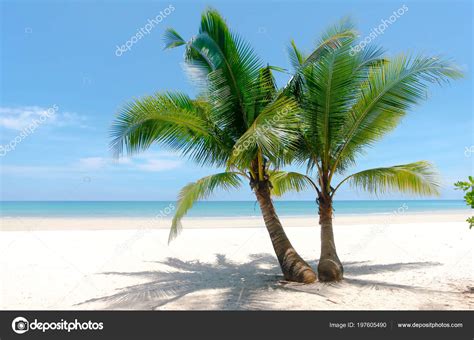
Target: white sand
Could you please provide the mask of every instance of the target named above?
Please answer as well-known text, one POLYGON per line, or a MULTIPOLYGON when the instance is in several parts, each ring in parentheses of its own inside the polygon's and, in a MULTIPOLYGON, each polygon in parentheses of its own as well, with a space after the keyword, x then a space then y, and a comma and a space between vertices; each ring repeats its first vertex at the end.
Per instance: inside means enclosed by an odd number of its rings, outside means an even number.
MULTIPOLYGON (((279 310, 294 309, 470 309, 474 306, 473 287, 473 234, 465 221, 466 212, 434 215, 414 214, 375 216, 345 216, 336 219, 335 234, 338 252, 345 268, 345 279, 342 283, 305 285, 283 282, 268 236, 260 218, 234 219, 185 219, 185 232, 168 247, 167 242, 169 220, 113 219, 3 219, 0 228, 0 309, 275 309, 279 310)), ((286 230, 296 249, 316 269, 319 252, 319 231, 316 218, 283 218, 286 230)))

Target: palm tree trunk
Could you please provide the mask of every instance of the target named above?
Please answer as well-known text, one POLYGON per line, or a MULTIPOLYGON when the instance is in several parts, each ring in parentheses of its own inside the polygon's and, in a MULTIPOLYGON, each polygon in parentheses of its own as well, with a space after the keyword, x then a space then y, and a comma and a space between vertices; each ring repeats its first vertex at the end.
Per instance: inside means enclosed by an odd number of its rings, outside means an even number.
POLYGON ((288 239, 274 208, 270 193, 270 181, 264 180, 252 185, 264 219, 265 225, 269 233, 273 247, 279 261, 281 269, 286 280, 304 283, 311 283, 318 278, 312 269, 299 255, 293 247, 288 239))
POLYGON ((321 227, 321 250, 320 259, 318 267, 318 276, 320 281, 328 282, 329 281, 340 281, 343 277, 343 267, 338 257, 336 250, 333 231, 332 220, 332 197, 319 195, 319 214, 320 218, 319 222, 321 227))

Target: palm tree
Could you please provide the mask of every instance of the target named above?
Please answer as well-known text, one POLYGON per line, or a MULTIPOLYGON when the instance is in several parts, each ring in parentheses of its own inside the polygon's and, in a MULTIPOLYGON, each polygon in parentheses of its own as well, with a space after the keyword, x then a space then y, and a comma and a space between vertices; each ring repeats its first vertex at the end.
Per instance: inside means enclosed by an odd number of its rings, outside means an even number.
POLYGON ((185 67, 200 91, 198 97, 193 99, 183 93, 169 92, 137 99, 127 105, 120 111, 113 124, 111 147, 117 157, 124 153, 124 149, 131 154, 147 149, 154 144, 160 144, 178 152, 199 164, 224 168, 222 172, 205 177, 187 185, 180 191, 175 215, 172 220, 169 241, 176 237, 182 228, 181 220, 196 201, 207 198, 218 189, 228 190, 238 188, 244 180, 248 182, 257 199, 275 252, 286 280, 308 283, 316 280, 316 274, 298 254, 288 239, 277 215, 271 197, 273 176, 282 187, 292 179, 277 170, 282 166, 282 151, 294 149, 297 132, 299 128, 299 108, 296 100, 277 91, 272 72, 278 68, 263 65, 252 49, 237 35, 229 30, 224 20, 215 10, 209 9, 203 13, 198 34, 186 42, 174 29, 168 29, 165 35, 166 48, 185 46, 185 67))
MULTIPOLYGON (((297 100, 302 110, 302 126, 297 145, 285 154, 285 158, 299 164, 307 164, 307 174, 291 173, 293 181, 299 183, 298 191, 303 186, 310 186, 316 190, 321 234, 321 253, 318 268, 319 281, 335 281, 343 278, 343 268, 336 251, 332 224, 334 195, 343 183, 347 183, 372 193, 382 193, 390 190, 421 195, 438 195, 438 185, 436 173, 430 163, 423 161, 400 165, 370 169, 347 175, 348 170, 355 165, 358 155, 394 128, 409 109, 426 97, 428 83, 439 83, 461 77, 460 71, 448 61, 435 57, 408 57, 403 55, 389 59, 383 58, 381 49, 368 46, 360 53, 354 54, 351 49, 355 38, 353 26, 346 19, 342 24, 328 30, 322 37, 322 42, 332 36, 341 36, 335 43, 324 46, 315 57, 313 52, 308 58, 291 42, 290 57, 295 73, 283 91, 297 100), (335 183, 335 175, 345 175, 339 183, 335 183)), ((283 193, 292 189, 291 184, 275 189, 276 193, 283 193)))

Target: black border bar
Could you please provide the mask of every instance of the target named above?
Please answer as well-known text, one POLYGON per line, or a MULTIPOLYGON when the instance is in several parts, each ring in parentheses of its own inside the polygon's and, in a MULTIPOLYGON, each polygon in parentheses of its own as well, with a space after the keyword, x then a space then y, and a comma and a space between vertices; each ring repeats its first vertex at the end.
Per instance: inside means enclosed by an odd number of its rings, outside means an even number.
POLYGON ((185 339, 298 339, 383 339, 433 339, 472 340, 474 336, 474 315, 472 311, 0 311, 0 340, 31 339, 185 339), (28 322, 29 331, 17 335, 12 328, 12 321, 18 317, 24 317, 28 322), (49 323, 47 327, 60 328, 68 327, 72 330, 42 330, 44 323, 49 323), (101 322, 103 330, 85 330, 89 327, 98 327, 101 322), (79 325, 86 327, 81 330, 73 329, 79 325), (403 323, 405 327, 399 327, 403 323))

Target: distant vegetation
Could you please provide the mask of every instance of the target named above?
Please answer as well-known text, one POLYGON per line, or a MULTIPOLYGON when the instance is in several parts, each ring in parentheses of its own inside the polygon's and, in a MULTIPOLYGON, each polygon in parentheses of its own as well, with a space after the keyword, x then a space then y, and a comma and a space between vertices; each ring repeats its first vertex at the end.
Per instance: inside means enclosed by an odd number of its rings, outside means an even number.
MULTIPOLYGON (((466 192, 464 199, 466 201, 467 205, 474 209, 474 179, 472 176, 468 176, 469 181, 458 181, 455 185, 456 188, 465 192, 466 192)), ((474 225, 474 215, 473 217, 469 217, 466 221, 470 224, 470 230, 474 225)))

